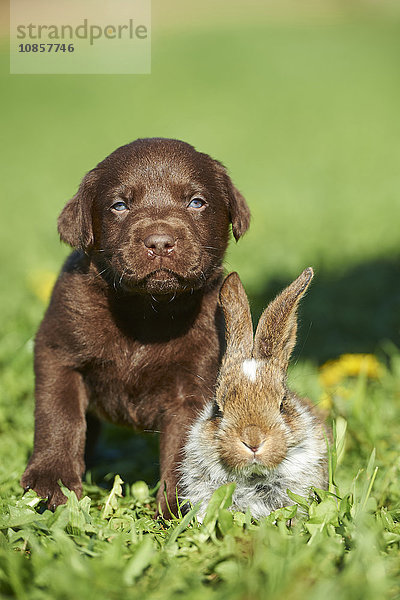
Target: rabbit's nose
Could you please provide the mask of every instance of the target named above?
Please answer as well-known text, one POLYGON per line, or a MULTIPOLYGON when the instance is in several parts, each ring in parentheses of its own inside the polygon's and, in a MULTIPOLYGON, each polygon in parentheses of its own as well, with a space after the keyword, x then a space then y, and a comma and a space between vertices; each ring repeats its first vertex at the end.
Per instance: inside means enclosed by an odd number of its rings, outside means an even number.
POLYGON ((242 440, 243 445, 250 449, 255 455, 260 449, 261 449, 265 442, 265 440, 260 441, 257 445, 247 443, 242 440))
POLYGON ((241 441, 245 447, 251 450, 254 454, 259 451, 264 444, 266 440, 265 430, 264 432, 258 425, 252 424, 244 427, 240 435, 241 441))

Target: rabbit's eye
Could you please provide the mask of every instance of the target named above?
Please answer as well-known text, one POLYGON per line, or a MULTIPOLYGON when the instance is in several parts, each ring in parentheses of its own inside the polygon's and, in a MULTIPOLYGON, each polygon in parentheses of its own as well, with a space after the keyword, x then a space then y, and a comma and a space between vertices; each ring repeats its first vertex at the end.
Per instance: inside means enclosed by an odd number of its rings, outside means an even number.
POLYGON ((212 418, 222 418, 223 414, 217 403, 214 403, 213 409, 212 418))
POLYGON ((279 408, 281 413, 283 413, 285 410, 285 404, 286 396, 281 400, 279 408))

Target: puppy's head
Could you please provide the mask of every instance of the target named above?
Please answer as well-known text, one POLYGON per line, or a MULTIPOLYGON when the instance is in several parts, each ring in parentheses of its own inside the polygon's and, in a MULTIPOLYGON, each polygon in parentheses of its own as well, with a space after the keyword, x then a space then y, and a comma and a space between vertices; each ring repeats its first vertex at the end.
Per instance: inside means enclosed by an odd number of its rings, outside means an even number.
POLYGON ((244 198, 234 186, 222 164, 181 141, 155 138, 137 140, 116 150, 85 176, 76 195, 67 203, 58 220, 58 230, 63 241, 90 254, 104 270, 104 278, 126 290, 139 291, 155 294, 172 293, 202 287, 220 265, 228 242, 230 223, 236 240, 245 233, 249 225, 250 213, 244 198))

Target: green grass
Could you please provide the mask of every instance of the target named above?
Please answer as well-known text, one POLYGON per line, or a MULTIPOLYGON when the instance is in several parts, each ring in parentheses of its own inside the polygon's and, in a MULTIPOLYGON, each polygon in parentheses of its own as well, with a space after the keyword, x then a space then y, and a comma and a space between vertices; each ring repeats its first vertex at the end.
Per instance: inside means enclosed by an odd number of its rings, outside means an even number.
MULTIPOLYGON (((229 489, 220 488, 201 526, 195 521, 193 513, 171 522, 151 518, 155 509, 154 494, 146 484, 124 485, 124 496, 118 475, 111 491, 92 483, 89 473, 84 489, 85 497, 79 503, 72 494, 66 506, 59 507, 54 514, 49 511, 37 511, 39 501, 31 491, 21 499, 17 480, 30 447, 31 419, 29 403, 21 401, 18 406, 5 403, 1 417, 1 454, 8 457, 1 469, 0 552, 0 597, 24 599, 65 598, 175 598, 178 593, 184 598, 309 598, 332 597, 369 599, 394 598, 399 596, 400 489, 398 484, 400 473, 398 421, 400 417, 400 355, 393 351, 379 381, 367 380, 362 374, 357 378, 346 378, 333 390, 331 412, 338 425, 338 446, 342 448, 340 464, 335 472, 331 493, 320 493, 312 502, 301 501, 304 511, 295 515, 295 509, 282 509, 259 523, 252 522, 250 515, 229 513, 229 489)), ((21 398, 30 394, 30 378, 25 375, 31 359, 31 348, 25 347, 21 352, 24 358, 6 369, 5 389, 13 379, 20 382, 12 391, 21 398)), ((320 395, 320 385, 315 367, 304 364, 292 368, 291 377, 295 387, 320 395)))
POLYGON ((398 69, 400 21, 356 17, 338 22, 230 25, 219 29, 200 26, 192 30, 154 31, 152 75, 135 77, 9 76, 4 44, 2 57, 3 206, 0 233, 2 295, 0 299, 0 598, 36 599, 63 598, 241 598, 345 598, 369 600, 400 597, 400 486, 400 351, 400 273, 398 224, 400 219, 399 124, 400 83, 398 69), (154 521, 154 488, 157 482, 157 438, 134 435, 107 427, 94 465, 83 488, 89 499, 72 498, 54 514, 44 511, 31 494, 22 498, 18 482, 32 447, 33 433, 32 339, 44 309, 30 282, 47 270, 56 272, 68 251, 58 243, 55 222, 63 203, 74 194, 82 175, 116 147, 141 136, 181 137, 224 162, 252 208, 253 220, 249 233, 229 250, 225 267, 238 270, 250 295, 255 318, 273 295, 309 264, 315 267, 316 279, 303 304, 300 340, 291 374, 293 387, 327 408, 329 422, 336 420, 341 437, 347 422, 346 442, 335 476, 337 498, 328 494, 315 499, 287 526, 290 510, 256 524, 247 516, 228 512, 229 490, 221 491, 202 526, 194 520, 154 521), (327 396, 319 378, 318 364, 345 352, 374 352, 383 366, 378 380, 344 374, 327 396), (123 497, 110 489, 116 473, 124 479, 123 497), (145 480, 147 485, 131 488, 136 480, 145 480))

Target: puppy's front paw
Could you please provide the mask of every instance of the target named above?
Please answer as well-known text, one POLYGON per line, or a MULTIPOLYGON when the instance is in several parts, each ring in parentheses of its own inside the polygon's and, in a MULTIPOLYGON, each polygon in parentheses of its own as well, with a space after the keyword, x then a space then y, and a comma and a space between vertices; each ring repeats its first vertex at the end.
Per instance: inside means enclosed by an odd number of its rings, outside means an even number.
POLYGON ((75 492, 79 499, 82 492, 82 485, 81 478, 71 470, 63 468, 57 469, 49 469, 37 467, 30 465, 25 471, 20 482, 25 491, 32 489, 41 497, 47 500, 48 509, 54 510, 59 505, 66 503, 67 498, 62 492, 58 483, 59 480, 70 490, 75 492))
MULTIPOLYGON (((176 497, 176 492, 174 495, 173 493, 167 494, 167 499, 163 490, 161 493, 161 486, 156 497, 157 505, 157 511, 155 515, 155 519, 162 515, 164 519, 170 520, 172 518, 177 517, 179 512, 178 509, 176 497)), ((173 489, 171 485, 172 490, 173 489)))

